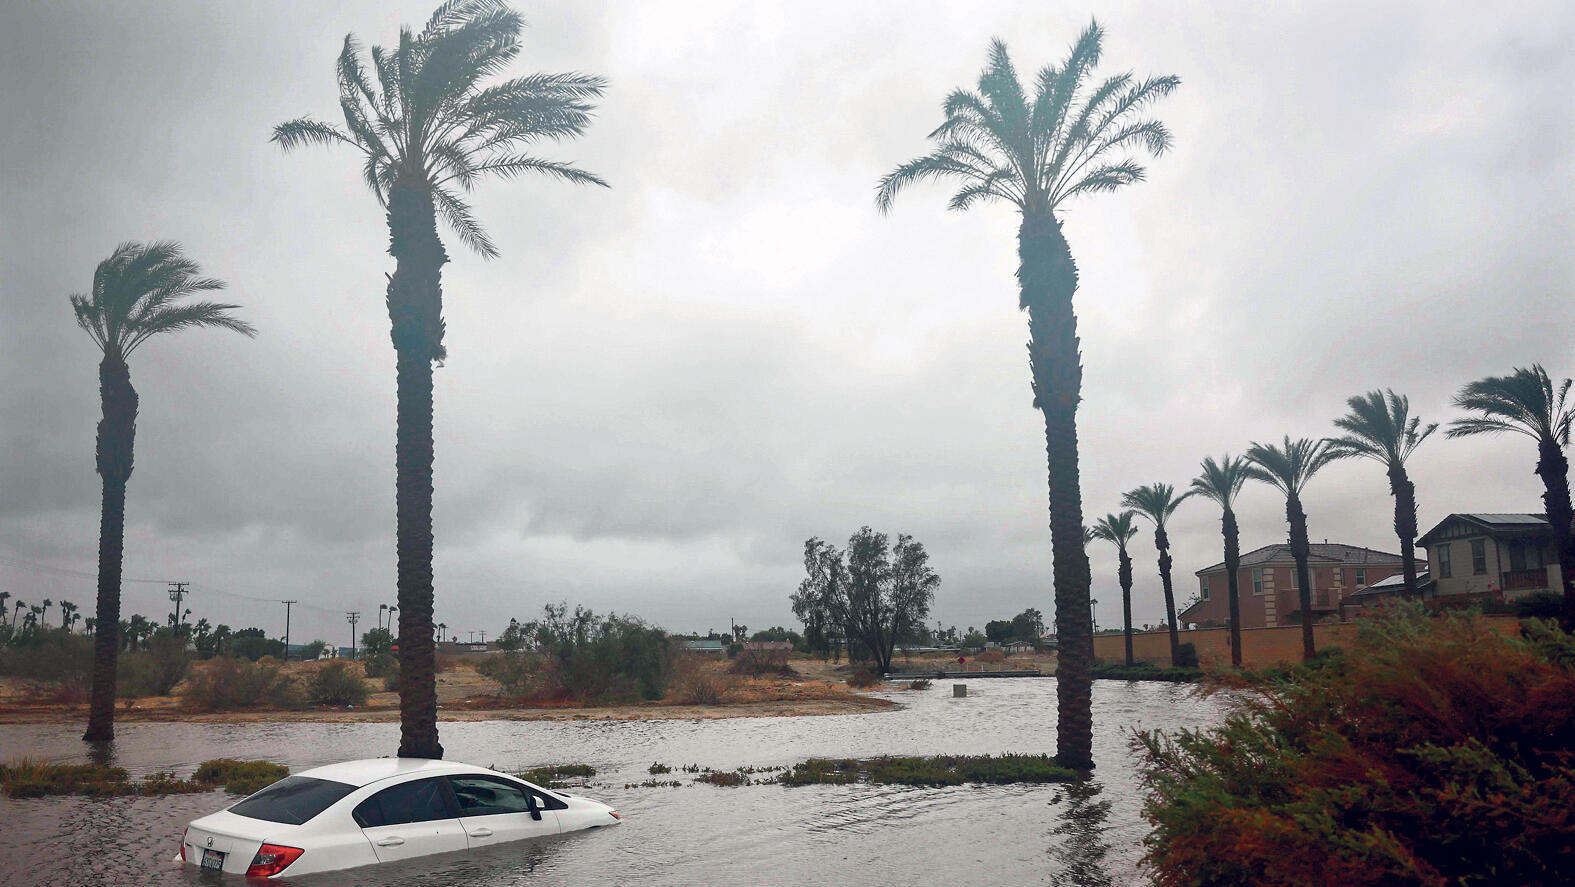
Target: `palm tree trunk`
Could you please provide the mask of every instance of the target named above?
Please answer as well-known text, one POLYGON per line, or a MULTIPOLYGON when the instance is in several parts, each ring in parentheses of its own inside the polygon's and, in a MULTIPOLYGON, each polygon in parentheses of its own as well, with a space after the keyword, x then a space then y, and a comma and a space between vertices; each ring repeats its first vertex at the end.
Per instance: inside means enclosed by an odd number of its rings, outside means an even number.
POLYGON ((429 192, 405 183, 396 183, 390 192, 388 219, 391 236, 390 252, 396 259, 396 270, 389 280, 387 301, 397 359, 396 497, 397 515, 397 566, 401 723, 400 757, 441 759, 444 753, 438 738, 435 674, 432 501, 433 497, 433 361, 442 358, 441 267, 448 259, 437 236, 434 209, 429 192))
POLYGON ((1558 557, 1563 588, 1563 613, 1561 621, 1564 631, 1575 633, 1575 525, 1575 510, 1572 506, 1568 475, 1568 461, 1557 441, 1544 440, 1539 443, 1539 459, 1536 472, 1544 482, 1545 490, 1543 497, 1558 557))
POLYGON ((1394 528, 1400 543, 1405 594, 1407 598, 1418 598, 1417 573, 1415 562, 1415 541, 1417 534, 1415 487, 1408 477, 1403 464, 1396 463, 1388 468, 1388 476, 1395 505, 1394 528))
POLYGON ((128 366, 120 356, 106 354, 99 367, 102 414, 96 437, 96 464, 102 486, 95 635, 88 724, 82 740, 95 742, 114 739, 114 713, 116 700, 121 584, 124 538, 126 487, 132 469, 138 398, 130 380, 128 366))
POLYGON ((1171 665, 1176 667, 1179 657, 1179 639, 1171 573, 1172 559, 1168 551, 1168 534, 1162 525, 1156 525, 1154 538, 1158 556, 1158 565, 1166 611, 1166 616, 1169 639, 1171 665))
POLYGON ((1025 212, 1019 234, 1020 307, 1028 311, 1030 336, 1028 347, 1036 406, 1041 410, 1045 425, 1056 622, 1059 641, 1057 673, 1058 712, 1057 729, 1057 759, 1061 765, 1078 770, 1092 769, 1091 652, 1090 573, 1084 540, 1076 423, 1082 376, 1073 300, 1078 274, 1059 222, 1046 210, 1025 212))
POLYGON ((1240 566, 1239 537, 1239 528, 1233 509, 1227 508, 1223 511, 1222 524, 1222 532, 1224 540, 1224 553, 1228 582, 1228 616, 1230 624, 1230 642, 1232 662, 1233 667, 1240 668, 1242 664, 1242 652, 1240 626, 1239 572, 1240 566))
POLYGON ((1129 667, 1134 665, 1134 656, 1132 630, 1131 593, 1133 578, 1131 559, 1124 547, 1119 550, 1118 578, 1122 591, 1124 643, 1125 649, 1125 664, 1129 667))
POLYGON ((1308 563, 1310 550, 1305 513, 1297 496, 1293 495, 1287 498, 1287 515, 1290 529, 1289 542, 1297 573, 1302 633, 1305 660, 1311 660, 1315 655, 1314 616, 1312 609, 1312 593, 1308 563))

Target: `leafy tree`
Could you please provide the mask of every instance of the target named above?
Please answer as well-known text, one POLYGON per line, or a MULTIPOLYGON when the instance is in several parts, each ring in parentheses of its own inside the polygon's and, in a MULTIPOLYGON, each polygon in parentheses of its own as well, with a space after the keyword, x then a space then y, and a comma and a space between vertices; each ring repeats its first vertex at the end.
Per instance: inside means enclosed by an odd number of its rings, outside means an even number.
POLYGON ((1008 643, 1013 637, 1013 623, 1009 620, 991 620, 986 623, 985 634, 987 640, 999 644, 1008 643))
POLYGON ((303 646, 302 650, 303 660, 308 661, 312 661, 318 659, 329 647, 328 643, 320 639, 314 639, 303 646))
POLYGON ((1216 503, 1222 510, 1221 522, 1227 578, 1231 654, 1233 667, 1240 667, 1242 663, 1240 624, 1239 572, 1240 568, 1239 528, 1233 508, 1234 501, 1248 477, 1249 465, 1244 457, 1233 457, 1226 453, 1218 462, 1212 457, 1205 457, 1201 465, 1201 474, 1192 481, 1191 494, 1202 496, 1216 503))
POLYGON ((1180 80, 1170 75, 1139 80, 1127 72, 1094 83, 1090 78, 1100 59, 1103 30, 1092 21, 1060 65, 1041 68, 1029 90, 1021 83, 1003 42, 993 41, 976 91, 954 90, 943 103, 944 120, 930 135, 933 151, 898 167, 880 181, 876 201, 881 212, 889 211, 897 194, 909 184, 937 178, 960 183, 949 208, 961 211, 980 203, 1004 201, 1019 210, 1019 307, 1029 312, 1029 353, 1035 407, 1041 411, 1045 427, 1057 630, 1061 645, 1058 672, 1058 760, 1065 767, 1092 769, 1090 576, 1084 545, 1076 424, 1082 376, 1073 300, 1078 275, 1058 212, 1078 195, 1113 191, 1143 179, 1145 170, 1134 155, 1141 150, 1157 157, 1171 146, 1171 135, 1160 121, 1141 117, 1151 103, 1175 90, 1180 80))
POLYGON ((1330 439, 1334 458, 1364 457, 1384 464, 1394 500, 1394 527, 1400 542, 1406 596, 1415 598, 1418 593, 1414 543, 1418 533, 1415 488, 1406 471, 1406 462, 1419 445, 1437 429, 1437 422, 1422 426, 1419 417, 1409 416, 1409 399, 1390 390, 1383 392, 1376 390, 1347 399, 1348 413, 1333 422, 1346 434, 1330 439))
POLYGON ((390 654, 394 644, 394 636, 388 628, 375 628, 364 632, 361 639, 362 654, 369 657, 375 657, 390 654))
POLYGON ((1572 505, 1568 476, 1569 463, 1565 454, 1575 416, 1575 406, 1566 399, 1572 383, 1567 377, 1555 388, 1544 367, 1535 364, 1529 369, 1515 368, 1510 376, 1485 378, 1465 385, 1453 400, 1457 407, 1480 414, 1452 421, 1445 435, 1452 438, 1483 434, 1520 433, 1536 442, 1539 457, 1535 471, 1544 484, 1543 500, 1559 561, 1563 585, 1564 609, 1561 621, 1566 632, 1575 632, 1575 509, 1572 505))
POLYGON ((1166 527, 1168 520, 1191 493, 1176 494, 1175 488, 1170 484, 1158 482, 1137 488, 1123 495, 1121 504, 1154 524, 1154 542, 1158 555, 1158 566, 1166 609, 1166 614, 1172 665, 1177 664, 1179 655, 1179 641, 1171 573, 1172 559, 1169 552, 1169 541, 1166 527))
POLYGON ((922 544, 900 533, 894 546, 886 535, 865 526, 851 537, 844 552, 815 537, 805 541, 806 578, 793 598, 794 610, 810 626, 838 626, 852 645, 862 645, 872 658, 878 672, 889 672, 895 643, 923 625, 941 580, 928 565, 928 556, 922 544))
POLYGON ((396 486, 401 732, 400 757, 442 758, 437 729, 432 569, 433 362, 444 360, 441 268, 449 260, 436 230, 440 215, 464 244, 487 259, 499 253, 460 195, 488 176, 508 178, 539 174, 575 183, 605 185, 601 179, 571 165, 519 152, 526 145, 578 136, 589 123, 592 105, 605 85, 600 78, 578 74, 531 74, 483 87, 483 81, 502 71, 520 52, 521 16, 496 0, 451 0, 438 7, 420 34, 402 27, 395 48, 372 47, 369 67, 354 36, 347 35, 336 66, 344 128, 305 117, 277 125, 272 139, 286 150, 308 145, 348 145, 364 155, 363 179, 387 213, 391 253, 397 262, 385 295, 397 365, 396 486))
POLYGON ((1127 547, 1138 531, 1134 521, 1134 513, 1130 510, 1108 515, 1097 520, 1092 530, 1094 537, 1115 544, 1118 552, 1118 579, 1122 592, 1125 663, 1129 667, 1134 665, 1134 656, 1132 635, 1133 629, 1131 609, 1131 590, 1133 581, 1132 562, 1127 547))
POLYGON ((1032 643, 1037 647, 1043 632, 1043 617, 1040 611, 1033 608, 1029 608, 1011 619, 1011 637, 1017 640, 1032 643))
POLYGON ((96 467, 102 483, 95 645, 89 718, 84 740, 105 741, 113 738, 120 603, 126 488, 132 470, 138 395, 131 383, 128 359, 144 342, 157 335, 204 327, 219 328, 252 337, 254 329, 231 313, 238 306, 209 301, 185 301, 191 296, 224 288, 222 281, 200 276, 200 266, 184 256, 179 245, 168 240, 146 244, 125 242, 97 266, 90 292, 69 297, 76 321, 102 351, 99 373, 102 418, 97 428, 96 467))
POLYGON ((1286 435, 1282 446, 1253 443, 1246 452, 1249 477, 1276 487, 1286 498, 1286 511, 1289 528, 1289 544, 1297 573, 1304 654, 1304 659, 1311 660, 1315 654, 1312 603, 1312 586, 1308 562, 1310 547, 1307 528, 1307 516, 1301 502, 1301 496, 1308 482, 1336 457, 1327 440, 1300 439, 1293 441, 1286 435))
POLYGON ((269 637, 262 628, 250 627, 235 631, 229 640, 228 651, 233 657, 255 661, 266 656, 282 657, 285 648, 282 641, 269 637))
POLYGON ((755 632, 749 639, 758 642, 786 642, 792 644, 795 650, 802 650, 804 646, 804 638, 799 633, 781 626, 774 626, 768 629, 755 632))

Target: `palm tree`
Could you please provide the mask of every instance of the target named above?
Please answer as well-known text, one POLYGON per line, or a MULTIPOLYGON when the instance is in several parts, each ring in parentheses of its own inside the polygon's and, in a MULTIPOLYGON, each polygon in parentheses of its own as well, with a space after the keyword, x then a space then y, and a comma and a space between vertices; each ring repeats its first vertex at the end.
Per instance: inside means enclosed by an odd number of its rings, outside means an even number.
POLYGON ((1132 635, 1131 592, 1133 578, 1131 558, 1127 548, 1128 543, 1136 536, 1138 530, 1134 522, 1134 513, 1129 510, 1099 518, 1091 531, 1094 537, 1110 542, 1116 546, 1118 551, 1118 579, 1122 592, 1124 637, 1125 645, 1125 665, 1134 666, 1134 656, 1132 635))
POLYGON ((395 271, 388 279, 386 299, 397 362, 396 487, 401 725, 400 757, 442 758, 436 719, 432 556, 433 362, 444 360, 441 268, 449 260, 436 230, 439 215, 464 244, 487 259, 499 254, 461 196, 485 176, 515 177, 538 173, 570 182, 606 186, 601 179, 571 165, 518 152, 531 143, 579 136, 591 120, 592 101, 602 93, 603 79, 579 74, 532 74, 483 87, 482 81, 503 70, 519 53, 522 17, 497 0, 451 0, 438 7, 419 35, 404 27, 394 48, 372 47, 369 67, 354 36, 347 35, 336 66, 344 128, 305 117, 277 125, 272 139, 286 150, 308 145, 349 145, 364 155, 363 179, 386 212, 395 271))
POLYGON ((1437 422, 1422 426, 1419 417, 1409 416, 1409 399, 1390 390, 1373 391, 1347 399, 1348 414, 1334 420, 1334 425, 1347 433, 1329 440, 1335 458, 1366 457, 1385 465, 1391 491, 1395 501, 1394 527, 1401 545, 1403 574, 1406 596, 1414 598, 1417 594, 1417 571, 1415 561, 1415 541, 1418 532, 1415 487, 1408 477, 1405 463, 1421 443, 1438 428, 1437 422))
POLYGON ((1312 588, 1308 560, 1310 549, 1307 527, 1307 517, 1301 502, 1301 496, 1308 482, 1324 467, 1337 458, 1328 441, 1303 438, 1293 441, 1286 435, 1282 446, 1253 442, 1246 452, 1249 477, 1276 487, 1286 498, 1286 513, 1289 526, 1289 545, 1295 564, 1298 586, 1304 654, 1304 659, 1311 659, 1315 653, 1312 605, 1312 588))
POLYGON ((102 487, 94 659, 89 720, 83 740, 101 741, 113 739, 126 487, 132 468, 138 396, 131 383, 127 359, 152 336, 211 326, 253 337, 254 328, 230 314, 238 306, 209 301, 184 301, 190 296, 224 288, 223 281, 201 276, 198 264, 184 256, 179 245, 168 240, 148 243, 121 243, 109 257, 97 265, 90 294, 69 297, 78 325, 91 337, 102 353, 99 371, 102 418, 97 427, 96 464, 102 487))
POLYGON ((1171 659, 1173 665, 1179 661, 1179 641, 1171 573, 1172 558, 1169 553, 1169 541, 1166 527, 1168 520, 1191 493, 1177 495, 1174 487, 1168 483, 1157 482, 1131 490, 1123 495, 1121 504, 1154 523, 1154 540, 1158 555, 1158 566, 1166 609, 1171 659))
POLYGON ((1201 473, 1191 483, 1191 493, 1210 499, 1222 508, 1222 532, 1224 543, 1224 559, 1228 580, 1228 608, 1232 665, 1239 668, 1242 663, 1240 624, 1239 573, 1240 565, 1239 529, 1233 507, 1234 500, 1249 476, 1246 458, 1227 455, 1217 462, 1213 457, 1205 457, 1201 465, 1201 473))
POLYGON ((62 613, 62 628, 69 630, 76 619, 77 605, 69 601, 62 601, 60 605, 62 613))
POLYGON ((1465 385, 1454 399, 1455 406, 1481 414, 1452 421, 1445 435, 1452 438, 1479 434, 1520 433, 1532 438, 1537 444, 1539 458, 1534 471, 1544 483, 1543 500, 1559 561, 1564 603, 1562 622, 1565 631, 1575 632, 1575 534, 1575 511, 1572 507, 1566 450, 1575 418, 1575 405, 1567 400, 1572 381, 1566 377, 1556 390, 1544 367, 1535 364, 1529 369, 1515 368, 1509 376, 1485 378, 1465 385))
POLYGON ((961 184, 949 207, 960 212, 978 203, 1005 201, 1019 209, 1019 307, 1029 315, 1029 353, 1035 407, 1041 411, 1045 425, 1057 633, 1063 653, 1058 666, 1058 758, 1063 765, 1079 769, 1092 768, 1090 574, 1082 542, 1083 523, 1075 413, 1081 397, 1082 370, 1073 301, 1078 273, 1058 213, 1075 196, 1116 190, 1143 179, 1144 169, 1133 153, 1162 154, 1171 144, 1170 132, 1157 120, 1141 118, 1148 105, 1174 90, 1180 81, 1171 75, 1140 80, 1125 72, 1092 84, 1089 79, 1100 58, 1103 30, 1092 21, 1061 64, 1040 69, 1029 92, 1021 83, 1003 42, 994 40, 976 91, 954 90, 943 103, 944 121, 929 134, 934 150, 897 168, 880 181, 876 201, 881 212, 889 211, 897 194, 909 184, 931 179, 951 179, 961 184))

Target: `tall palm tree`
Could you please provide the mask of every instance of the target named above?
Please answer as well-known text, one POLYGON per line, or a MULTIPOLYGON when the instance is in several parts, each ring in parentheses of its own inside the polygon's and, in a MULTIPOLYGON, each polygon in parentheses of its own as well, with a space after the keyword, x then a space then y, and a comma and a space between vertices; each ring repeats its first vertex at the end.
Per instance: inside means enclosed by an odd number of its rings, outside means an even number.
POLYGON ((1455 406, 1481 414, 1452 421, 1445 435, 1452 438, 1479 434, 1520 433, 1532 438, 1537 444, 1539 458, 1534 471, 1544 483, 1543 501, 1559 560, 1564 602, 1562 621, 1565 631, 1575 632, 1575 554, 1575 511, 1572 506, 1568 474, 1569 463, 1565 454, 1575 417, 1575 404, 1568 402, 1571 380, 1566 378, 1556 388, 1543 366, 1534 365, 1529 369, 1515 368, 1509 376, 1485 378, 1465 385, 1454 399, 1455 406))
POLYGON ((1139 79, 1126 72, 1093 83, 1090 78, 1100 58, 1103 30, 1092 21, 1061 64, 1040 69, 1029 90, 1021 83, 1003 42, 994 40, 976 91, 954 90, 943 102, 944 121, 929 135, 934 150, 897 168, 879 182, 876 203, 881 212, 889 211, 897 194, 911 183, 944 178, 961 184, 949 207, 960 212, 978 203, 1005 201, 1019 209, 1019 307, 1029 315, 1029 354, 1035 407, 1041 411, 1045 427, 1057 630, 1063 651, 1079 651, 1058 664, 1058 758, 1063 765, 1081 769, 1092 768, 1090 575, 1082 540, 1083 523, 1075 413, 1081 397, 1082 372, 1073 301, 1078 275, 1058 212, 1076 196, 1116 190, 1144 178, 1136 151, 1158 156, 1170 147, 1171 135, 1160 121, 1142 117, 1149 105, 1177 88, 1179 78, 1168 76, 1139 79))
POLYGON ((1233 508, 1234 501, 1248 477, 1247 459, 1226 454, 1218 462, 1212 457, 1205 457, 1201 465, 1201 473, 1191 483, 1191 493, 1210 499, 1222 508, 1222 532, 1224 544, 1224 559, 1228 580, 1228 609, 1232 666, 1240 668, 1242 661, 1240 622, 1239 575, 1240 563, 1239 528, 1233 508))
POLYGON ((464 244, 487 259, 499 253, 460 195, 486 176, 512 178, 536 173, 574 183, 606 185, 601 179, 572 165, 518 152, 533 143, 579 136, 590 122, 592 105, 605 86, 601 78, 579 74, 532 74, 485 86, 483 81, 502 71, 519 53, 522 17, 498 0, 451 0, 438 7, 420 34, 402 27, 395 48, 372 47, 369 67, 353 34, 346 36, 336 67, 344 129, 306 117, 277 125, 272 139, 286 150, 308 145, 347 145, 363 153, 363 180, 386 211, 391 253, 397 264, 385 290, 397 367, 396 489, 401 723, 400 757, 441 758, 436 717, 432 550, 433 362, 444 360, 441 267, 449 260, 436 230, 439 215, 464 244))
POLYGON ((1334 458, 1365 457, 1385 465, 1392 496, 1395 501, 1394 527, 1401 545, 1403 578, 1407 597, 1415 597, 1417 593, 1417 569, 1414 561, 1416 536, 1418 532, 1415 488, 1406 471, 1406 462, 1420 444, 1438 428, 1437 422, 1422 427, 1420 417, 1410 416, 1408 398, 1389 390, 1375 390, 1347 399, 1348 413, 1333 421, 1345 434, 1329 439, 1334 458))
POLYGON ((60 605, 62 613, 62 627, 68 630, 76 619, 77 605, 69 601, 62 601, 60 605))
POLYGON ((1282 445, 1252 443, 1246 452, 1249 477, 1276 487, 1286 498, 1286 513, 1289 526, 1289 543, 1297 574, 1304 654, 1304 659, 1311 659, 1315 654, 1312 606, 1312 586, 1308 562, 1310 545, 1307 528, 1307 516, 1301 502, 1301 496, 1308 482, 1324 467, 1336 459, 1336 455, 1327 440, 1298 439, 1293 441, 1286 435, 1282 445))
POLYGON ((1118 580, 1122 591, 1124 640, 1125 646, 1125 665, 1134 666, 1134 655, 1132 635, 1131 592, 1133 577, 1131 558, 1127 547, 1138 531, 1134 521, 1134 513, 1129 510, 1114 514, 1110 514, 1098 519, 1091 531, 1093 537, 1107 541, 1115 545, 1118 552, 1118 580))
POLYGON ((96 267, 91 292, 69 297, 77 322, 100 349, 99 379, 102 415, 96 432, 96 464, 102 487, 94 657, 89 719, 84 741, 112 740, 115 704, 126 485, 132 470, 138 395, 132 385, 127 361, 132 353, 153 336, 204 327, 224 329, 251 337, 255 329, 230 313, 238 306, 208 301, 185 301, 191 296, 224 288, 221 280, 200 276, 200 268, 173 242, 161 241, 148 244, 125 242, 96 267))
POLYGON ((1191 493, 1177 495, 1174 487, 1168 483, 1157 482, 1139 487, 1123 495, 1121 504, 1154 523, 1154 540, 1158 555, 1158 566, 1166 609, 1171 659, 1173 665, 1179 661, 1179 640, 1171 572, 1172 559, 1169 552, 1169 541, 1166 527, 1168 520, 1191 493))

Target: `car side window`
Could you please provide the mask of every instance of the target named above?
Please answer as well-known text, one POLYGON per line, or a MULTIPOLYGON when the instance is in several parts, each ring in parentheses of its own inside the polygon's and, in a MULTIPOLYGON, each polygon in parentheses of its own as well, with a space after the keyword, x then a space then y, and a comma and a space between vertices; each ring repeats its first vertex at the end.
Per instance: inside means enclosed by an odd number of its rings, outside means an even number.
POLYGON ((430 821, 454 818, 458 815, 452 806, 443 779, 434 777, 402 783, 380 791, 358 805, 353 812, 353 817, 362 828, 430 821))
MULTIPOLYGON (((448 777, 459 807, 461 816, 473 816, 528 812, 530 808, 528 789, 524 786, 484 775, 463 775, 448 777)), ((538 808, 545 806, 538 803, 538 808)))

